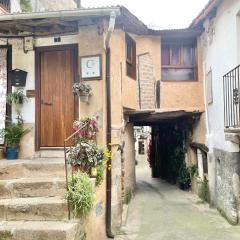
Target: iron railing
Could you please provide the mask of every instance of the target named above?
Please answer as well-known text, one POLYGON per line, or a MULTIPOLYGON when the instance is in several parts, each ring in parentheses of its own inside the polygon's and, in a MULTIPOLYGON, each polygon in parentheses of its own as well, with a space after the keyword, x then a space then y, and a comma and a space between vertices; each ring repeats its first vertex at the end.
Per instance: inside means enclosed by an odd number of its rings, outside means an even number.
POLYGON ((11 11, 11 1, 9 0, 0 0, 0 7, 1 7, 5 10, 9 12, 11 11))
POLYGON ((235 68, 223 76, 223 80, 224 108, 224 122, 225 128, 239 128, 240 126, 240 104, 239 100, 240 86, 240 65, 235 68))
MULTIPOLYGON (((84 125, 67 138, 64 141, 64 152, 65 166, 66 184, 66 190, 68 191, 69 184, 68 183, 68 178, 69 170, 71 171, 71 175, 73 178, 73 170, 72 165, 68 163, 67 157, 68 151, 71 147, 71 143, 68 147, 68 142, 72 141, 73 144, 76 144, 76 141, 78 133, 86 127, 89 122, 86 122, 84 125)), ((68 210, 68 217, 70 221, 71 216, 71 212, 69 200, 67 198, 68 210)))

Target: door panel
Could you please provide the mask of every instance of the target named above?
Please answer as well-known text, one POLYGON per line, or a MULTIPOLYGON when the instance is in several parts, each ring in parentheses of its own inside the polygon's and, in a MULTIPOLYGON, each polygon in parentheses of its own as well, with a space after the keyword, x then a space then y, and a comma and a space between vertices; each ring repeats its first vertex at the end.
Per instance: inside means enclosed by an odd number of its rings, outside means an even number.
POLYGON ((39 128, 40 132, 39 136, 40 138, 40 147, 59 147, 63 146, 64 139, 71 135, 72 131, 72 124, 74 120, 74 96, 72 92, 72 87, 75 77, 75 69, 74 65, 76 60, 74 58, 74 49, 70 47, 69 48, 57 49, 42 51, 39 56, 40 64, 40 95, 39 99, 40 103, 40 124, 39 128))

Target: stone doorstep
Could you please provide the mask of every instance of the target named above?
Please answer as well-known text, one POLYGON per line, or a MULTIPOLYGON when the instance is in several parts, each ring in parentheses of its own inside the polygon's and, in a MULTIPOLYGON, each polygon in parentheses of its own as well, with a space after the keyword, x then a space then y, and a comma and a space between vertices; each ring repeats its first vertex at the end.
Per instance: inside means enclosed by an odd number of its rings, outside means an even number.
POLYGON ((68 220, 68 209, 66 200, 61 198, 53 197, 37 197, 35 198, 26 198, 4 199, 0 199, 0 219, 5 220, 11 221, 22 220, 38 221, 51 220, 55 221, 62 220, 68 220))
POLYGON ((6 236, 3 240, 38 240, 42 239, 47 240, 79 240, 82 234, 83 230, 83 225, 81 221, 72 220, 70 221, 4 221, 0 222, 0 236, 6 236))
POLYGON ((6 180, 0 180, 0 199, 7 198, 14 198, 35 197, 54 197, 59 196, 64 197, 66 190, 66 181, 64 177, 60 178, 25 178, 6 180))
POLYGON ((55 177, 61 177, 65 176, 65 166, 64 161, 62 158, 61 160, 57 159, 42 160, 38 159, 39 160, 18 160, 10 161, 0 160, 0 179, 4 180, 5 179, 10 179, 32 177, 30 178, 39 177, 44 177, 48 176, 55 177))

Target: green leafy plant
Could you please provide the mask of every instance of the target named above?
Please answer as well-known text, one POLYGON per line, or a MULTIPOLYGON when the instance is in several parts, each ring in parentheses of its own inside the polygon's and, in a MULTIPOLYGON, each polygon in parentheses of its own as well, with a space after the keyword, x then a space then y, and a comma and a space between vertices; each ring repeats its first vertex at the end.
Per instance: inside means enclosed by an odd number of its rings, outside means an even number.
POLYGON ((198 168, 197 164, 194 164, 192 165, 187 168, 190 174, 191 178, 196 174, 198 174, 198 168))
POLYGON ((124 201, 125 204, 129 204, 131 200, 133 197, 133 190, 131 188, 127 188, 125 192, 124 201))
POLYGON ((7 103, 10 104, 22 105, 27 99, 22 89, 17 89, 13 92, 8 94, 7 97, 7 103))
POLYGON ((67 162, 73 166, 78 166, 81 170, 85 172, 90 173, 91 168, 96 167, 102 165, 109 158, 107 149, 98 145, 93 141, 79 141, 75 146, 71 147, 70 148, 67 153, 67 162))
POLYGON ((31 4, 29 0, 20 0, 21 11, 22 10, 24 12, 32 12, 32 9, 31 4))
MULTIPOLYGON (((100 163, 96 168, 97 172, 96 179, 96 186, 100 186, 102 183, 104 179, 104 173, 107 165, 107 161, 108 161, 106 154, 105 156, 105 160, 100 163)), ((106 153, 109 154, 111 153, 106 153)))
POLYGON ((198 193, 199 197, 205 202, 208 202, 209 204, 210 200, 210 194, 208 180, 207 181, 206 177, 204 177, 204 180, 201 185, 198 193))
POLYGON ((168 175, 171 176, 172 179, 169 179, 170 182, 175 183, 176 183, 177 180, 179 176, 179 170, 181 167, 183 163, 185 156, 185 152, 182 146, 176 146, 172 154, 170 156, 170 161, 168 167, 168 175))
POLYGON ((179 170, 179 175, 178 180, 180 184, 184 185, 184 186, 189 188, 191 181, 190 174, 186 166, 185 160, 179 170))
POLYGON ((8 146, 14 147, 18 147, 21 139, 23 136, 29 132, 29 129, 24 129, 22 124, 16 123, 9 123, 6 127, 5 129, 0 130, 0 135, 1 137, 5 137, 7 145, 8 146))
POLYGON ((94 197, 93 187, 90 179, 88 175, 79 171, 78 171, 68 178, 68 189, 66 198, 67 198, 71 206, 73 211, 74 217, 85 217, 89 214, 93 207, 94 197))

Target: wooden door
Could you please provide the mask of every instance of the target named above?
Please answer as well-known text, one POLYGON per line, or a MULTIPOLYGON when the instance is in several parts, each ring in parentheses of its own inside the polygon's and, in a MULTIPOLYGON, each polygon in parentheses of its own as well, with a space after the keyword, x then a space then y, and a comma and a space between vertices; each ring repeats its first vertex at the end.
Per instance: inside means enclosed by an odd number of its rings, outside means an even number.
POLYGON ((72 86, 76 77, 76 66, 77 60, 76 47, 75 46, 64 46, 40 49, 39 53, 37 54, 39 65, 38 64, 39 78, 39 95, 38 102, 39 106, 38 115, 38 147, 62 147, 65 139, 73 133, 72 126, 75 116, 75 109, 78 108, 72 92, 72 86))

